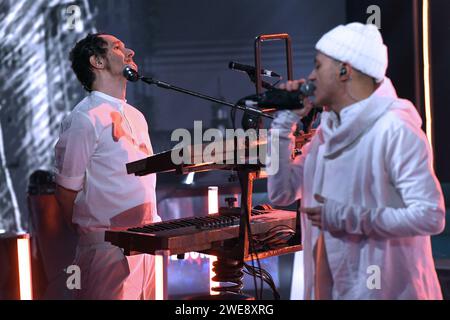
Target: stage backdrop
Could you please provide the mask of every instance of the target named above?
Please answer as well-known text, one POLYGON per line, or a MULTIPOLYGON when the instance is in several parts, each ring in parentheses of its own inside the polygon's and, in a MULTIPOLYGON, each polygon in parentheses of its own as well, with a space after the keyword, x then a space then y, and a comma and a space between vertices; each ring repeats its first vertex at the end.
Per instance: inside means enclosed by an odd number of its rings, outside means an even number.
POLYGON ((53 149, 61 120, 81 97, 82 93, 69 67, 68 52, 78 37, 92 29, 92 15, 88 1, 80 1, 76 2, 60 0, 48 1, 41 0, 27 1, 1 0, 0 5, 0 78, 0 155, 1 159, 0 182, 0 230, 14 232, 27 229, 28 221, 26 194, 29 175, 36 169, 51 169, 53 161, 53 149), (85 18, 82 22, 75 25, 68 18, 71 12, 68 8, 73 4, 77 4, 80 12, 85 18))
MULTIPOLYGON (((255 37, 262 34, 286 32, 291 35, 293 43, 294 77, 306 77, 313 66, 314 44, 321 34, 337 24, 345 22, 345 0, 333 0, 314 2, 304 0, 214 1, 200 0, 185 2, 172 0, 162 1, 56 0, 51 1, 35 0, 0 0, 0 86, 2 94, 0 98, 1 135, 0 146, 1 163, 0 180, 0 230, 13 231, 27 229, 28 221, 26 199, 28 180, 31 173, 38 169, 53 170, 53 150, 61 120, 84 95, 69 66, 68 55, 73 44, 88 32, 96 30, 116 35, 137 53, 135 57, 142 73, 173 84, 234 102, 240 98, 254 92, 254 87, 245 74, 227 69, 230 60, 254 65, 253 42, 255 37)), ((147 118, 155 152, 167 149, 176 143, 170 141, 170 133, 177 128, 192 128, 195 120, 203 120, 203 129, 220 125, 231 127, 228 117, 228 109, 192 97, 139 83, 129 85, 127 100, 140 109, 147 118)), ((284 50, 281 43, 266 43, 263 49, 263 67, 285 74, 284 50)))

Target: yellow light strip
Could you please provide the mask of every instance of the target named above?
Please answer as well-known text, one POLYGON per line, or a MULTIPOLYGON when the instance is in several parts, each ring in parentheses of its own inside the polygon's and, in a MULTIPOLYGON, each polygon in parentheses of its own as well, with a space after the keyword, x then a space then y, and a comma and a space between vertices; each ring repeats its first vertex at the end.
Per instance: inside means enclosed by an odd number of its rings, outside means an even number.
POLYGON ((433 142, 432 121, 431 98, 430 72, 430 63, 429 36, 429 0, 423 0, 422 14, 423 28, 423 42, 424 76, 424 96, 425 108, 426 128, 426 132, 429 143, 432 151, 433 149, 433 142))
POLYGON ((18 256, 19 276, 20 300, 32 300, 32 285, 31 270, 30 249, 29 236, 25 236, 17 239, 17 252, 18 256))

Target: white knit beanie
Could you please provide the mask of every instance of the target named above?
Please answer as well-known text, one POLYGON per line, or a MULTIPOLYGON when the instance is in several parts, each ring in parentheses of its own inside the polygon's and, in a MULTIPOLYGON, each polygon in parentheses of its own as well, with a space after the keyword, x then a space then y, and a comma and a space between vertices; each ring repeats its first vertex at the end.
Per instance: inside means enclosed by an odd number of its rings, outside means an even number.
POLYGON ((350 23, 350 24, 338 26, 327 33, 318 41, 315 48, 326 55, 342 62, 348 63, 353 67, 361 72, 374 78, 378 83, 384 79, 388 63, 388 57, 387 48, 383 43, 382 37, 376 26, 372 24, 350 23))

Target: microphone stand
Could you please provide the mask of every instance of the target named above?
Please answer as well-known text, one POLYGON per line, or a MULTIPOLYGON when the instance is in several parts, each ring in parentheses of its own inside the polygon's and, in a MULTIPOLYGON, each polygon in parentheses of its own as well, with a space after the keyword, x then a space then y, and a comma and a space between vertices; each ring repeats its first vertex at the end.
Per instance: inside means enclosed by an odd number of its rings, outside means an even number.
POLYGON ((272 119, 274 118, 273 116, 265 113, 260 110, 254 108, 243 106, 225 101, 209 96, 196 92, 175 86, 171 85, 171 84, 147 77, 139 76, 139 79, 146 83, 150 85, 155 85, 162 88, 176 91, 190 95, 195 97, 214 102, 220 104, 228 106, 232 108, 236 109, 256 115, 261 116, 272 119))

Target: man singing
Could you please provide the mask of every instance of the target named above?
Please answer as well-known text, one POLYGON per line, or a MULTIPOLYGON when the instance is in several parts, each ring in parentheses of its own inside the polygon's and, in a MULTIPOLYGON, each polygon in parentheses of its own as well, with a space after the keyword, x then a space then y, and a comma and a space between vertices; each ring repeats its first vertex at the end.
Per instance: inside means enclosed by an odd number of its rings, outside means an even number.
MULTIPOLYGON (((315 105, 327 107, 321 118, 321 124, 312 141, 303 148, 302 155, 292 160, 291 155, 294 144, 293 130, 297 122, 312 109, 311 102, 305 100, 305 108, 296 112, 280 111, 272 123, 272 130, 280 130, 280 155, 271 155, 271 161, 280 160, 280 170, 268 179, 269 196, 275 204, 286 205, 302 198, 302 228, 304 255, 305 299, 442 299, 431 251, 430 235, 439 234, 445 227, 445 209, 442 191, 434 173, 432 155, 427 139, 421 128, 421 119, 411 102, 398 98, 390 80, 385 77, 388 61, 387 49, 377 28, 373 25, 353 23, 339 26, 324 35, 316 45, 315 67, 308 78, 316 84, 315 105)), ((296 89, 304 80, 289 81, 282 87, 290 91, 296 89)))
POLYGON ((137 65, 133 62, 134 51, 125 47, 124 43, 112 35, 100 34, 90 34, 75 44, 70 54, 72 69, 88 94, 62 122, 59 139, 55 148, 56 167, 57 199, 63 213, 68 222, 76 228, 80 236, 74 264, 79 266, 81 271, 81 289, 76 291, 76 299, 154 299, 154 262, 152 256, 144 254, 126 257, 120 248, 112 245, 104 240, 105 229, 122 229, 160 221, 156 208, 155 186, 156 180, 155 174, 141 177, 126 174, 126 163, 138 160, 153 154, 146 121, 143 115, 126 101, 126 80, 121 73, 127 64, 137 70, 137 65))

